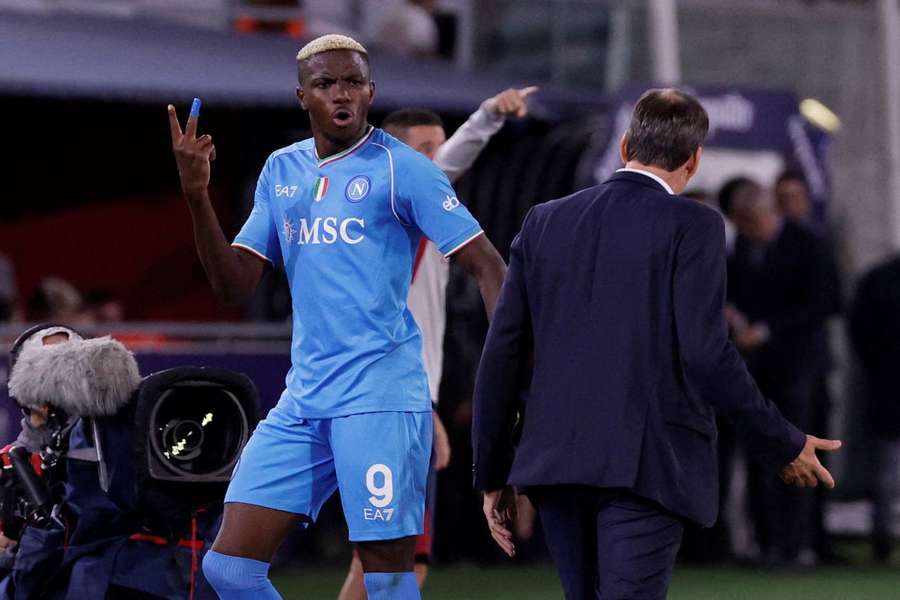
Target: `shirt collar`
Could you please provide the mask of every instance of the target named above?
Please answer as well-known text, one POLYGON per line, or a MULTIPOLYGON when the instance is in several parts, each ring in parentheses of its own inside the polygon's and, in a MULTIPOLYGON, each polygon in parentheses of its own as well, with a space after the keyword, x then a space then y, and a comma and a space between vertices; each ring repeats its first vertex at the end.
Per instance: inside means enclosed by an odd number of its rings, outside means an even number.
POLYGON ((626 172, 637 173, 648 177, 652 179, 661 185, 670 195, 674 195, 672 188, 662 179, 656 175, 650 172, 644 170, 638 169, 622 167, 615 172, 626 172))
POLYGON ((314 141, 313 148, 319 167, 322 167, 338 160, 352 153, 364 144, 371 136, 374 131, 374 127, 372 125, 368 125, 364 135, 356 142, 351 146, 339 152, 323 158, 319 157, 314 141))

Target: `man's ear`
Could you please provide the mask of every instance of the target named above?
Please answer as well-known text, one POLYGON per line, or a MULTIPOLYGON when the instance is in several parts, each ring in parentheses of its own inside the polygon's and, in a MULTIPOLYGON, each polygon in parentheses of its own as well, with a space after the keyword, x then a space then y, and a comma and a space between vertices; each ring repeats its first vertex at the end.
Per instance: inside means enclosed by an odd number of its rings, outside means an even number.
POLYGON ((304 92, 302 87, 298 86, 296 89, 296 95, 303 110, 308 110, 305 104, 304 99, 304 92))
POLYGON ((375 83, 374 81, 369 81, 370 97, 369 104, 370 106, 373 102, 375 97, 375 92, 376 88, 375 83))
POLYGON ((620 157, 624 165, 628 162, 627 155, 628 132, 626 131, 622 136, 620 140, 619 149, 620 153, 620 157))
POLYGON ((695 174, 699 167, 702 154, 702 147, 698 147, 688 160, 685 165, 686 173, 688 177, 692 177, 695 174))

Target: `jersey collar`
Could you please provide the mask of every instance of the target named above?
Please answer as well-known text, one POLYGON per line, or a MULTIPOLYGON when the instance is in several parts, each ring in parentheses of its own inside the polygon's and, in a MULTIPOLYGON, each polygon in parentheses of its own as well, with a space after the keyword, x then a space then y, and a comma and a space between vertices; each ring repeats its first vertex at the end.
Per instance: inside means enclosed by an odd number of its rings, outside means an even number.
POLYGON ((365 134, 355 143, 350 147, 342 151, 322 159, 319 156, 314 144, 314 152, 320 168, 337 161, 347 156, 352 153, 364 144, 371 136, 374 131, 374 127, 370 124, 365 134))

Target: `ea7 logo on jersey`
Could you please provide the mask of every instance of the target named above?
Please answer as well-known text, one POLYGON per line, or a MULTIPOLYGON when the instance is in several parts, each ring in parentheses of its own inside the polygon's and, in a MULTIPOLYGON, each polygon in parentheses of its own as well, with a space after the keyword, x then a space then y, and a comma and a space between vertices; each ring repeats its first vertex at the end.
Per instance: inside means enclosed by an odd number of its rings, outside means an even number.
POLYGON ((298 187, 297 185, 285 185, 275 184, 275 193, 276 197, 294 197, 298 187))
POLYGON ((458 207, 460 203, 457 197, 448 195, 445 199, 442 204, 443 208, 447 211, 451 211, 458 207))

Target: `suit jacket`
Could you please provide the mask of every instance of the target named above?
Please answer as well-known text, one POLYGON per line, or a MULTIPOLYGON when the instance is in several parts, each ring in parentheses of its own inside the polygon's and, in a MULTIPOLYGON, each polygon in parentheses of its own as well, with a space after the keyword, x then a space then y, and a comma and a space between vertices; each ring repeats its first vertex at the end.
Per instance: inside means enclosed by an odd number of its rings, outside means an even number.
POLYGON ((769 328, 771 337, 767 343, 746 355, 752 372, 776 386, 789 386, 800 377, 820 379, 829 368, 831 361, 827 338, 826 319, 840 310, 840 300, 832 254, 825 240, 807 227, 785 219, 779 235, 762 249, 744 237, 739 235, 728 269, 729 300, 753 322, 765 322, 769 328))
POLYGON ((757 456, 777 468, 797 457, 806 439, 759 391, 729 338, 723 312, 725 297, 724 221, 715 211, 697 202, 668 194, 656 181, 640 173, 620 172, 601 185, 531 208, 511 248, 509 267, 481 359, 475 388, 473 431, 475 485, 487 491, 509 484, 520 486, 575 484, 631 490, 679 515, 709 526, 715 521, 718 505, 715 410, 730 420, 757 456), (523 399, 518 390, 533 351, 534 367, 529 393, 523 399), (514 449, 512 431, 518 417, 522 437, 514 449))

